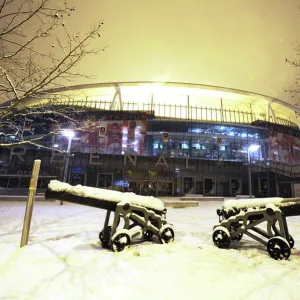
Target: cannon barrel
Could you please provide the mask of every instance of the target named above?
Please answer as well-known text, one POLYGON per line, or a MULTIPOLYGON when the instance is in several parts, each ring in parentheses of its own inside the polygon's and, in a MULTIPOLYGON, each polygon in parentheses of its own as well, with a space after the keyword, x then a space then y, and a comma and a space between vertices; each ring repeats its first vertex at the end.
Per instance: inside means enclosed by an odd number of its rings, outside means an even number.
POLYGON ((299 216, 300 214, 300 198, 287 198, 283 200, 283 204, 285 205, 280 206, 280 208, 284 216, 299 216))
MULTIPOLYGON (((225 206, 224 205, 222 209, 218 209, 217 214, 225 219, 229 219, 229 218, 238 214, 243 211, 247 211, 249 208, 258 207, 262 209, 266 208, 267 204, 273 203, 272 202, 268 202, 268 198, 262 198, 261 203, 255 203, 255 201, 253 201, 253 206, 249 205, 251 203, 247 203, 247 205, 243 206, 243 204, 242 200, 235 200, 231 201, 231 203, 235 203, 236 205, 237 206, 233 205, 231 207, 225 206), (264 199, 267 202, 263 203, 264 199)), ((299 216, 300 214, 300 198, 282 198, 281 202, 274 203, 281 211, 284 216, 299 216)))
POLYGON ((48 200, 62 200, 68 202, 87 206, 114 211, 116 210, 117 202, 107 201, 89 197, 80 197, 80 196, 64 192, 51 190, 48 188, 45 193, 45 198, 48 200))
MULTIPOLYGON (((81 196, 66 192, 67 191, 56 191, 52 190, 48 187, 45 193, 45 199, 50 200, 61 200, 72 203, 88 206, 107 210, 115 212, 116 210, 117 204, 121 201, 114 201, 101 199, 90 197, 81 197, 81 196)), ((146 208, 153 211, 154 212, 159 215, 161 215, 166 213, 166 209, 160 210, 162 211, 146 206, 148 205, 142 205, 146 208)))

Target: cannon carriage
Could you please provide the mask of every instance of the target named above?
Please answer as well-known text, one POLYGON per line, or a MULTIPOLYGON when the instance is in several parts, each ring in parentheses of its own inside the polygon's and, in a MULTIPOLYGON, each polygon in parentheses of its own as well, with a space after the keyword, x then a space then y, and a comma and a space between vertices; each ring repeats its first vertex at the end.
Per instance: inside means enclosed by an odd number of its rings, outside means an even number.
POLYGON ((222 209, 216 210, 219 217, 219 224, 213 227, 213 231, 212 238, 215 245, 220 248, 229 248, 231 242, 235 240, 240 241, 245 234, 267 247, 267 251, 271 257, 277 260, 288 259, 294 246, 294 241, 288 230, 287 217, 300 215, 300 198, 266 198, 262 199, 236 200, 226 201, 222 209), (261 228, 265 225, 265 229, 261 228))
POLYGON ((139 196, 133 193, 127 193, 97 188, 82 186, 72 186, 66 183, 60 182, 56 180, 52 180, 49 184, 45 194, 45 198, 51 200, 60 200, 68 202, 107 210, 103 228, 99 233, 99 237, 102 247, 109 249, 115 252, 121 251, 125 248, 130 247, 133 238, 141 235, 144 240, 150 240, 153 236, 157 236, 159 241, 164 244, 174 240, 174 230, 172 225, 167 222, 166 217, 166 209, 162 201, 157 198, 145 196, 139 196), (110 219, 112 211, 114 214, 112 224, 110 224, 110 219), (121 228, 121 219, 123 219, 123 228, 121 228))

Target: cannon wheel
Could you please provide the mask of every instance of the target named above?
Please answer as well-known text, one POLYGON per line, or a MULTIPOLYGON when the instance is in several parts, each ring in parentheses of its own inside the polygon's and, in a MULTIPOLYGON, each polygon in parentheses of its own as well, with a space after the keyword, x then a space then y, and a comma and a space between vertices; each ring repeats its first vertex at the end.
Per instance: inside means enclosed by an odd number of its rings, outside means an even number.
POLYGON ((269 239, 267 245, 267 249, 270 256, 276 260, 279 260, 288 259, 291 253, 290 246, 289 242, 285 239, 281 237, 277 236, 269 239))
POLYGON ((174 239, 175 234, 173 229, 171 225, 165 224, 167 225, 162 226, 162 227, 159 232, 159 235, 158 235, 160 243, 165 244, 166 244, 175 240, 174 239))
POLYGON ((129 248, 131 243, 131 238, 129 234, 123 231, 118 231, 120 232, 115 233, 111 240, 111 247, 112 251, 117 252, 119 252, 125 249, 125 248, 129 248))
MULTIPOLYGON (((293 248, 295 243, 294 244, 294 240, 292 236, 290 234, 289 237, 288 241, 291 249, 293 248)), ((282 236, 278 234, 280 233, 276 234, 275 236, 280 237, 282 236)))
POLYGON ((214 243, 218 248, 225 249, 229 248, 229 246, 231 242, 230 235, 229 231, 224 227, 222 226, 218 226, 214 229, 212 237, 214 243))
POLYGON ((290 234, 289 236, 289 240, 288 240, 291 250, 294 246, 294 240, 292 236, 290 234))
POLYGON ((102 230, 99 234, 99 239, 101 242, 103 248, 108 248, 110 247, 110 238, 112 227, 113 226, 109 226, 107 227, 108 233, 108 237, 109 239, 107 240, 106 241, 103 237, 103 231, 105 230, 102 230))

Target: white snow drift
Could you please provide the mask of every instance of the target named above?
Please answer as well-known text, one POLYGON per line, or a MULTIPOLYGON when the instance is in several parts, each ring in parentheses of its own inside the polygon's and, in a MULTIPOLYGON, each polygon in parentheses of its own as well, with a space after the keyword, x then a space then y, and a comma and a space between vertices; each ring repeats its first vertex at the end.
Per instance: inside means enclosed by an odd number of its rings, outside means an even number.
POLYGON ((221 250, 212 244, 212 227, 218 223, 217 208, 221 208, 223 202, 200 203, 199 207, 182 209, 168 209, 167 218, 174 226, 176 239, 173 243, 162 245, 155 239, 151 242, 135 243, 127 250, 117 253, 101 248, 97 235, 103 226, 106 210, 66 203, 62 206, 57 202, 35 202, 29 244, 20 250, 19 246, 26 202, 0 202, 0 299, 32 300, 65 299, 63 300, 92 299, 128 299, 201 300, 211 300, 215 299, 226 300, 259 300, 264 299, 299 300, 300 290, 300 217, 288 217, 289 230, 295 241, 295 246, 289 259, 285 261, 276 261, 269 256, 264 246, 252 240, 243 240, 231 244, 231 250, 221 250))

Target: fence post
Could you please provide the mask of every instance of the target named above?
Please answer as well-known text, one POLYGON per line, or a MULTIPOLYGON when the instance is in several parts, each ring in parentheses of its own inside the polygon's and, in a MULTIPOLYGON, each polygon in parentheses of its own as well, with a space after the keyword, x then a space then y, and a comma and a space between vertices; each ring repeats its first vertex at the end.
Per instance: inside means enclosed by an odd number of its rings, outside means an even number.
POLYGON ((29 236, 31 220, 32 216, 33 206, 36 193, 36 190, 39 172, 40 168, 41 160, 35 160, 33 165, 32 174, 30 182, 29 190, 26 209, 23 226, 22 235, 21 240, 20 247, 27 245, 29 236))
POLYGON ((189 102, 190 99, 188 94, 187 99, 187 119, 190 119, 190 111, 189 113, 190 107, 190 100, 189 102))

